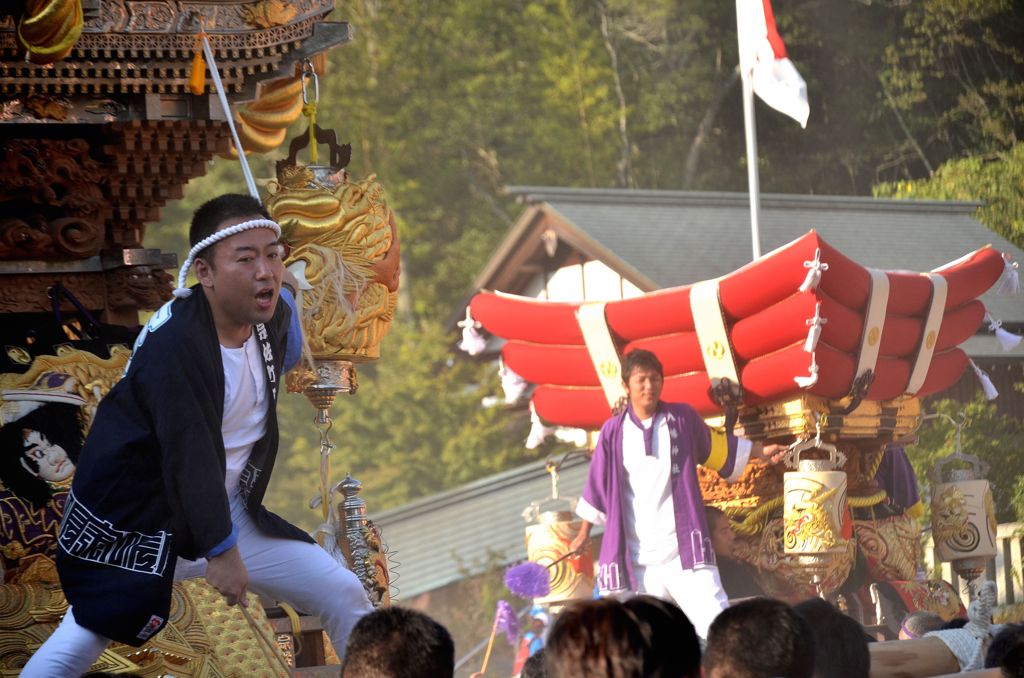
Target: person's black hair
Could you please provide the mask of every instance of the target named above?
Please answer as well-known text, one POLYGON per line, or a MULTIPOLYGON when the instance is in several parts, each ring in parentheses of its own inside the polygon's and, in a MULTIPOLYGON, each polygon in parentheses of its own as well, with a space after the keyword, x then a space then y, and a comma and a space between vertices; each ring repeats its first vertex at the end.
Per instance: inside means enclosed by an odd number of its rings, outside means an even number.
POLYGON ((946 622, 937 613, 925 610, 919 610, 907 615, 902 621, 900 625, 901 630, 905 630, 912 638, 918 638, 929 632, 938 630, 943 628, 946 622))
POLYGON ((1024 624, 1009 624, 996 635, 988 649, 985 657, 984 668, 1001 668, 1004 678, 1024 678, 1024 624))
POLYGON ((342 673, 343 678, 450 678, 454 673, 454 645, 451 635, 445 627, 424 613, 408 608, 395 606, 376 610, 364 616, 357 622, 348 639, 342 673))
POLYGON ((727 514, 717 507, 709 505, 705 505, 705 514, 709 529, 713 530, 718 523, 719 520, 728 518, 727 514))
POLYGON ((623 382, 628 384, 629 378, 634 370, 640 368, 652 371, 664 377, 664 372, 662 364, 653 352, 643 349, 634 349, 625 355, 622 361, 621 368, 623 382))
MULTIPOLYGON (((269 213, 259 200, 249 195, 241 194, 225 194, 206 202, 195 211, 191 223, 189 233, 189 244, 190 248, 217 231, 219 226, 227 220, 245 217, 261 217, 269 219, 269 213)), ((196 256, 211 264, 211 254, 212 247, 207 247, 196 256)))
POLYGON ((546 671, 545 658, 545 649, 541 648, 528 658, 521 668, 519 678, 547 678, 548 675, 546 671))
POLYGON ((811 633, 803 619, 783 602, 766 598, 756 598, 743 601, 721 612, 712 623, 709 630, 704 662, 709 678, 811 678, 814 668, 814 653, 811 633))
POLYGON ((968 623, 968 619, 964 617, 954 617, 945 623, 939 630, 953 630, 962 628, 968 623))
POLYGON ((6 488, 38 509, 43 509, 53 495, 47 482, 26 470, 22 464, 23 460, 38 469, 38 465, 25 456, 24 430, 32 430, 43 434, 50 443, 62 447, 70 461, 76 465, 84 441, 80 406, 64 403, 45 403, 20 419, 10 422, 0 428, 0 480, 6 488))
POLYGON ((819 598, 811 598, 793 606, 794 612, 804 619, 812 633, 814 642, 814 678, 867 678, 870 670, 870 653, 861 625, 853 619, 838 610, 828 602, 819 598))
POLYGON ((565 606, 552 625, 545 647, 545 661, 547 674, 553 678, 645 678, 649 675, 645 661, 647 641, 635 615, 618 600, 605 598, 574 602, 565 606))
POLYGON ((645 667, 647 671, 644 675, 654 678, 700 678, 701 648, 695 628, 683 611, 674 603, 648 595, 639 595, 623 601, 624 606, 635 614, 647 642, 645 667))

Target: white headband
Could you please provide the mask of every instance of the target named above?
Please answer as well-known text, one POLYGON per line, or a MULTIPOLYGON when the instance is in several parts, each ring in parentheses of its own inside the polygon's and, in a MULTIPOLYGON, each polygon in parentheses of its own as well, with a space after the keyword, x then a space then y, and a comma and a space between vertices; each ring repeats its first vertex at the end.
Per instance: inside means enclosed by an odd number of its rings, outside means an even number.
POLYGON ((185 285, 188 272, 197 255, 208 247, 224 239, 244 231, 260 228, 272 229, 279 238, 281 234, 281 227, 275 221, 264 218, 259 218, 239 223, 218 231, 203 239, 191 248, 186 259, 179 272, 177 288, 173 291, 173 295, 178 298, 184 298, 191 295, 191 290, 185 285))

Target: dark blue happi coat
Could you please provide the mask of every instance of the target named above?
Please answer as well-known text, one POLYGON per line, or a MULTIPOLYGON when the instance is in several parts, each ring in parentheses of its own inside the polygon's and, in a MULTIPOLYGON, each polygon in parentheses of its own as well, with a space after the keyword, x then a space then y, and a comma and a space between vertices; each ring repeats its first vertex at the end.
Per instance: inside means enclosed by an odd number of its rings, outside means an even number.
MULTIPOLYGON (((137 341, 125 375, 101 401, 80 457, 60 530, 57 566, 64 591, 79 625, 119 642, 139 646, 162 627, 168 616, 176 557, 195 559, 230 540, 233 530, 225 483, 225 451, 221 432, 225 389, 220 347, 211 311, 202 289, 195 287, 191 296, 168 303, 154 315, 137 341)), ((265 436, 256 443, 238 489, 261 532, 311 542, 308 534, 261 507, 279 446, 276 405, 290 311, 280 299, 271 321, 254 327, 264 357, 269 401, 265 436)))

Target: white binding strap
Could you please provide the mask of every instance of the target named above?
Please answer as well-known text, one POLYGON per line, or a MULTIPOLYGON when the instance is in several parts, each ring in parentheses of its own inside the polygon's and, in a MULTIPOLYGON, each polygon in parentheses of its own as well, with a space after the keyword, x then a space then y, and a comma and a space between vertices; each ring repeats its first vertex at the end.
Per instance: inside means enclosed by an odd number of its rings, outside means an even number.
POLYGON ((869 370, 874 371, 876 367, 886 315, 890 287, 887 273, 881 270, 868 268, 871 279, 871 285, 858 356, 858 364, 854 374, 855 380, 869 370))
POLYGON ((917 355, 906 390, 907 395, 915 395, 923 385, 929 369, 943 317, 947 298, 948 285, 946 280, 943 276, 933 273, 926 274, 931 281, 933 290, 932 297, 917 355))
POLYGON ((724 379, 728 379, 738 387, 740 383, 719 299, 719 283, 717 279, 695 283, 690 288, 690 305, 703 360, 712 388, 716 387, 724 379))
POLYGON ((582 303, 576 313, 577 321, 582 332, 585 344, 610 408, 614 410, 627 395, 621 376, 621 362, 610 333, 605 316, 605 302, 582 303))

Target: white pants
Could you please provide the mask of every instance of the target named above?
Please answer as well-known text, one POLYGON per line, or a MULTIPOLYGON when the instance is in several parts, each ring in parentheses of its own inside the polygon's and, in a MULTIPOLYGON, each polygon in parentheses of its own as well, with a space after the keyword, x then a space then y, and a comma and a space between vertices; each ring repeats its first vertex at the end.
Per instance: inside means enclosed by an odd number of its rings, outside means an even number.
MULTIPOLYGON (((260 533, 237 497, 231 499, 232 519, 239 531, 237 544, 248 573, 248 590, 270 600, 287 602, 301 612, 319 617, 339 657, 343 659, 347 639, 357 620, 373 609, 362 585, 353 573, 342 566, 318 545, 287 539, 271 537, 260 533)), ((57 678, 79 676, 89 668, 109 644, 110 640, 78 625, 70 608, 60 626, 28 662, 20 675, 24 678, 57 678)), ((180 561, 176 572, 191 576, 205 575, 205 561, 180 561)))
POLYGON ((634 574, 639 586, 639 592, 655 596, 673 602, 681 608, 694 626, 699 637, 706 639, 710 625, 720 612, 728 607, 728 599, 721 584, 719 572, 716 566, 703 566, 689 570, 683 570, 678 556, 665 564, 642 566, 634 565, 634 574))

